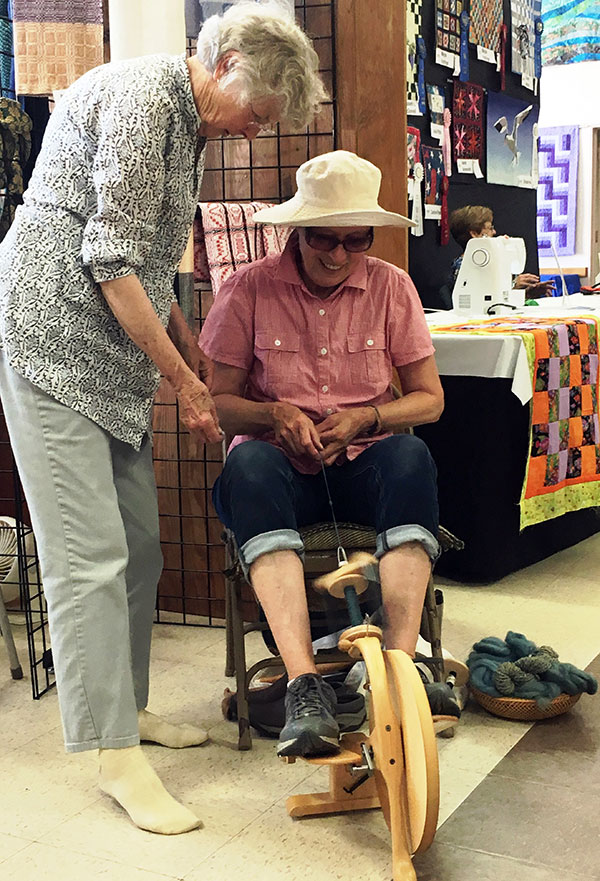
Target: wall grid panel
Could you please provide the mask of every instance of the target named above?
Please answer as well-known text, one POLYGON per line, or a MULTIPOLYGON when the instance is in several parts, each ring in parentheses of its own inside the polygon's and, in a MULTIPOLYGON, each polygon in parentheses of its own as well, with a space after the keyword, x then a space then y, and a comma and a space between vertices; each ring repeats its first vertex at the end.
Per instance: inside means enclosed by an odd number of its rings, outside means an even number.
MULTIPOLYGON (((201 445, 196 454, 187 431, 179 423, 176 399, 168 383, 162 382, 154 408, 154 458, 157 483, 164 568, 159 587, 156 618, 158 622, 212 626, 222 624, 225 614, 224 583, 225 553, 221 538, 222 528, 212 505, 211 490, 223 466, 221 445, 201 445)), ((303 133, 293 133, 279 125, 273 134, 262 134, 251 143, 243 138, 219 138, 208 140, 201 201, 265 201, 280 202, 294 195, 296 169, 306 160, 335 148, 335 75, 334 2, 296 0, 296 19, 313 41, 320 61, 320 72, 330 97, 312 124, 303 133)), ((212 302, 212 292, 204 285, 196 285, 194 331, 198 332, 212 302)), ((256 605, 248 588, 244 612, 248 620, 256 614, 256 605)), ((194 52, 194 40, 188 40, 188 53, 194 52)))

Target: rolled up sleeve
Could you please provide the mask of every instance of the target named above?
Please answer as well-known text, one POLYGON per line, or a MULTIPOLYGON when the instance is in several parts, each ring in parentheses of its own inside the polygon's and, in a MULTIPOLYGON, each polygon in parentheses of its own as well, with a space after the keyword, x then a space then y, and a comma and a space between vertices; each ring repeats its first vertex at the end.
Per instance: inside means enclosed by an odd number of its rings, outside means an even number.
POLYGON ((82 259, 96 282, 100 283, 140 272, 156 239, 157 228, 160 223, 165 183, 165 154, 169 112, 160 101, 151 109, 146 102, 136 99, 136 91, 124 88, 121 93, 111 93, 110 100, 100 116, 100 127, 92 169, 92 177, 97 199, 97 209, 85 225, 82 243, 82 259))
POLYGON ((204 352, 215 361, 250 371, 254 361, 254 306, 255 294, 254 287, 249 280, 248 267, 239 270, 223 283, 203 325, 199 343, 204 352))

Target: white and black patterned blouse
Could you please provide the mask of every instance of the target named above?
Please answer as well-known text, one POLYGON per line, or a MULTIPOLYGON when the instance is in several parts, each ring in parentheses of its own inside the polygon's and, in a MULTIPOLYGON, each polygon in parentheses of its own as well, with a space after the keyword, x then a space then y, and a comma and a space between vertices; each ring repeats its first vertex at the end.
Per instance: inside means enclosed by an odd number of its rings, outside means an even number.
POLYGON ((155 365, 126 335, 108 307, 97 283, 136 273, 163 325, 167 325, 173 298, 173 282, 193 222, 204 163, 204 150, 198 160, 198 117, 184 57, 154 55, 106 65, 86 73, 64 93, 51 116, 33 175, 12 227, 0 246, 0 340, 12 368, 44 391, 97 423, 117 438, 138 448, 149 425, 152 402, 160 379, 155 365))

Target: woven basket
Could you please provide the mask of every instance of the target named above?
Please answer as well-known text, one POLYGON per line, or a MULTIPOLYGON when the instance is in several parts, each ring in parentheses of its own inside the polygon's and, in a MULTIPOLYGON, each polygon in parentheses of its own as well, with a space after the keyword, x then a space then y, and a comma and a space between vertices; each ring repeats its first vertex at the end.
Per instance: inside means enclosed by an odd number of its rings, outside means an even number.
POLYGON ((471 694, 478 703, 491 713, 500 717, 514 720, 531 721, 540 720, 553 717, 566 712, 580 699, 581 693, 575 695, 561 694, 551 701, 545 709, 541 709, 535 700, 506 697, 494 697, 471 687, 471 694))

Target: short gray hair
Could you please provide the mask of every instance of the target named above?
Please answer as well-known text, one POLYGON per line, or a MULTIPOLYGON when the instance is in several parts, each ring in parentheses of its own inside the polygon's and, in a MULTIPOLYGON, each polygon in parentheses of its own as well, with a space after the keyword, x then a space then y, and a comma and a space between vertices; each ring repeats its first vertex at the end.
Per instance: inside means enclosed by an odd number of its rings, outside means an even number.
POLYGON ((295 130, 300 130, 310 124, 320 105, 328 97, 318 73, 318 57, 308 37, 294 21, 291 15, 281 4, 272 0, 261 4, 244 0, 229 8, 223 15, 212 16, 206 20, 198 36, 197 53, 200 60, 212 74, 219 60, 227 51, 237 50, 241 56, 238 68, 241 78, 243 93, 240 97, 242 101, 252 101, 264 98, 277 98, 281 106, 280 118, 295 130))

